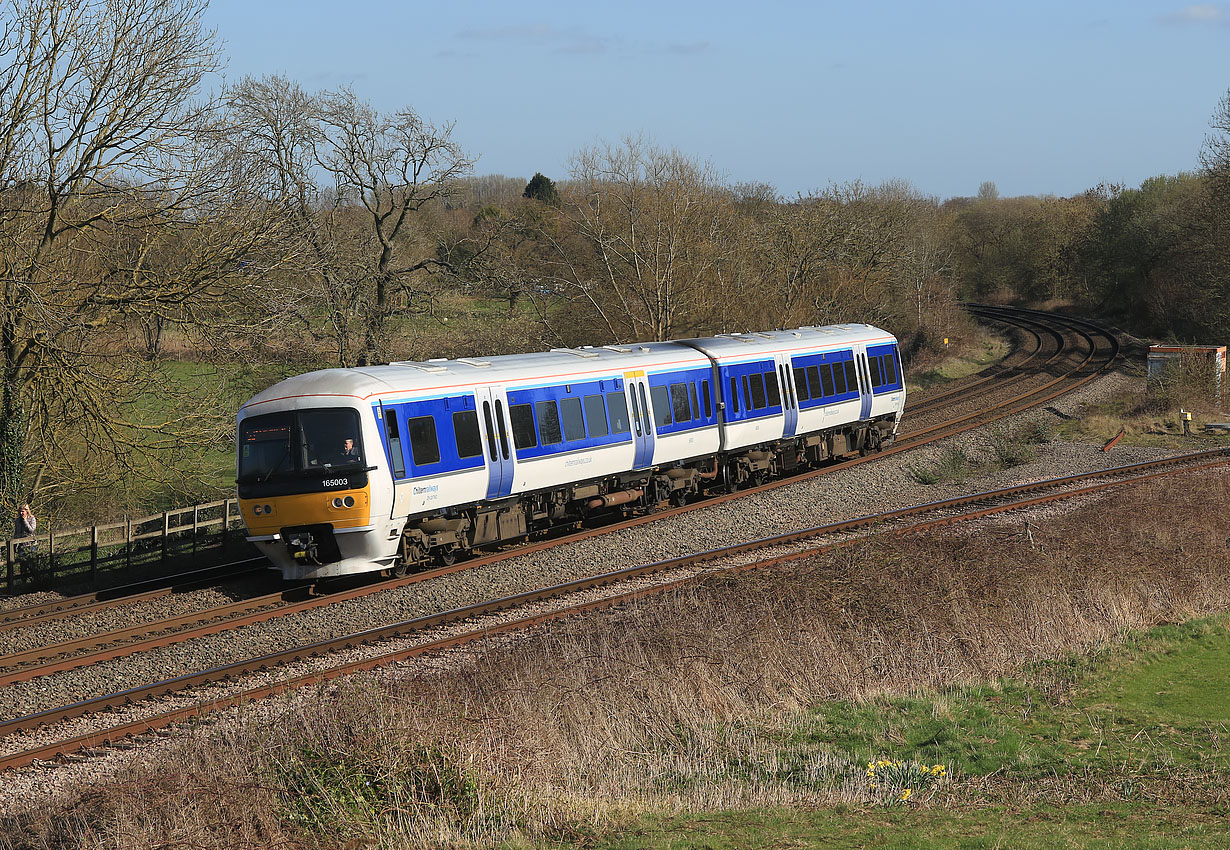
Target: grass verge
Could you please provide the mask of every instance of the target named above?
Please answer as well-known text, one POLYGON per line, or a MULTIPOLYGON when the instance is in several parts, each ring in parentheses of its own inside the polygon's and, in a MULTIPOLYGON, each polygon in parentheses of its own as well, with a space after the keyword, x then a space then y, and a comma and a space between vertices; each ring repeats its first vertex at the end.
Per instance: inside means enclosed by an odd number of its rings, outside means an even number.
POLYGON ((485 846, 768 846, 847 841, 895 846, 988 846, 987 832, 1008 835, 1000 845, 1214 846, 1227 811, 1224 699, 1225 619, 1137 632, 1230 610, 1230 579, 1224 570, 1230 515, 1208 507, 1230 503, 1230 475, 1207 473, 1146 483, 1062 513, 1028 534, 1024 519, 866 542, 781 569, 738 577, 716 576, 680 592, 385 675, 359 678, 299 697, 274 719, 257 710, 131 766, 109 781, 76 788, 52 806, 38 800, 0 822, 0 846, 240 847, 485 846), (873 789, 867 766, 883 761, 945 766, 944 776, 901 795, 873 789))

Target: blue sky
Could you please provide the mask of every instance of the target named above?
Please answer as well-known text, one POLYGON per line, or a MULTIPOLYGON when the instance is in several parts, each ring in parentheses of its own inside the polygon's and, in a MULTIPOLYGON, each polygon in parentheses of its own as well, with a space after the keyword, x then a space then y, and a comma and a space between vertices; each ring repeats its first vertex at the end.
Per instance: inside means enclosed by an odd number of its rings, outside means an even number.
POLYGON ((1102 181, 1137 185, 1150 176, 1194 169, 1217 102, 1230 88, 1230 5, 1135 0, 976 2, 725 2, 573 2, 468 0, 407 2, 287 0, 212 0, 206 19, 222 39, 228 79, 281 73, 313 91, 348 85, 382 111, 409 106, 432 122, 456 121, 454 138, 479 159, 475 173, 567 178, 570 157, 581 148, 639 134, 710 164, 729 182, 767 182, 786 195, 859 179, 873 184, 898 177, 939 198, 975 194, 982 180, 995 181, 1002 195, 1075 194, 1102 181))

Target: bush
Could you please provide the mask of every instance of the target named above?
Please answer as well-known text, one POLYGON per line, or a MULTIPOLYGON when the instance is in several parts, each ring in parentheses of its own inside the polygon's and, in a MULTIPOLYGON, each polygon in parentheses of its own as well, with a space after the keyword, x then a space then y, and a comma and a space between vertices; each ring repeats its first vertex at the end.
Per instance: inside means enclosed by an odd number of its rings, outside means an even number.
POLYGON ((973 464, 964 450, 955 447, 951 447, 944 450, 936 461, 932 464, 924 466, 910 466, 909 471, 916 481, 925 485, 931 485, 946 481, 952 481, 963 482, 972 470, 973 464))
POLYGON ((301 748, 279 771, 280 782, 285 791, 287 821, 319 835, 367 835, 378 825, 389 820, 415 819, 425 813, 447 815, 451 821, 464 823, 473 818, 480 808, 477 785, 470 773, 437 747, 415 746, 387 753, 324 752, 308 747, 301 748))

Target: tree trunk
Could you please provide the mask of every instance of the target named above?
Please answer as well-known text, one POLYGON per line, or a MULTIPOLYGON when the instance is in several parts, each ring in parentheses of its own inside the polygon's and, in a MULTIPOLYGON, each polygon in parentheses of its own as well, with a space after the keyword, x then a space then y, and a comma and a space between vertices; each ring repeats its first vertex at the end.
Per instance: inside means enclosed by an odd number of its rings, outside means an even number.
POLYGON ((19 505, 26 501, 26 494, 23 487, 25 476, 25 450, 27 434, 27 420, 21 400, 16 370, 7 368, 3 372, 3 384, 0 388, 0 521, 7 523, 8 529, 12 528, 19 505))

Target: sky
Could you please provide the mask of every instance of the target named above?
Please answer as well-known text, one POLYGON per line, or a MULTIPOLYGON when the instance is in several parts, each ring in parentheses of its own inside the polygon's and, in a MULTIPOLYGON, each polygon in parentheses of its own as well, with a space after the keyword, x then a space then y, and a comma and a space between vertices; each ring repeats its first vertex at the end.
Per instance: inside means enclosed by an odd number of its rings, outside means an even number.
POLYGON ((872 185, 900 178, 938 199, 975 195, 983 181, 994 181, 1001 195, 1075 195, 1102 182, 1136 186, 1151 176, 1196 169, 1212 115, 1230 89, 1230 2, 1206 4, 1140 0, 1088 0, 785 2, 774 0, 657 2, 438 0, 212 0, 205 21, 218 31, 228 81, 281 73, 312 93, 347 86, 381 112, 409 107, 430 123, 456 122, 452 138, 478 160, 474 173, 566 179, 575 153, 638 135, 711 166, 726 183, 768 183, 785 197, 859 180, 872 185))

